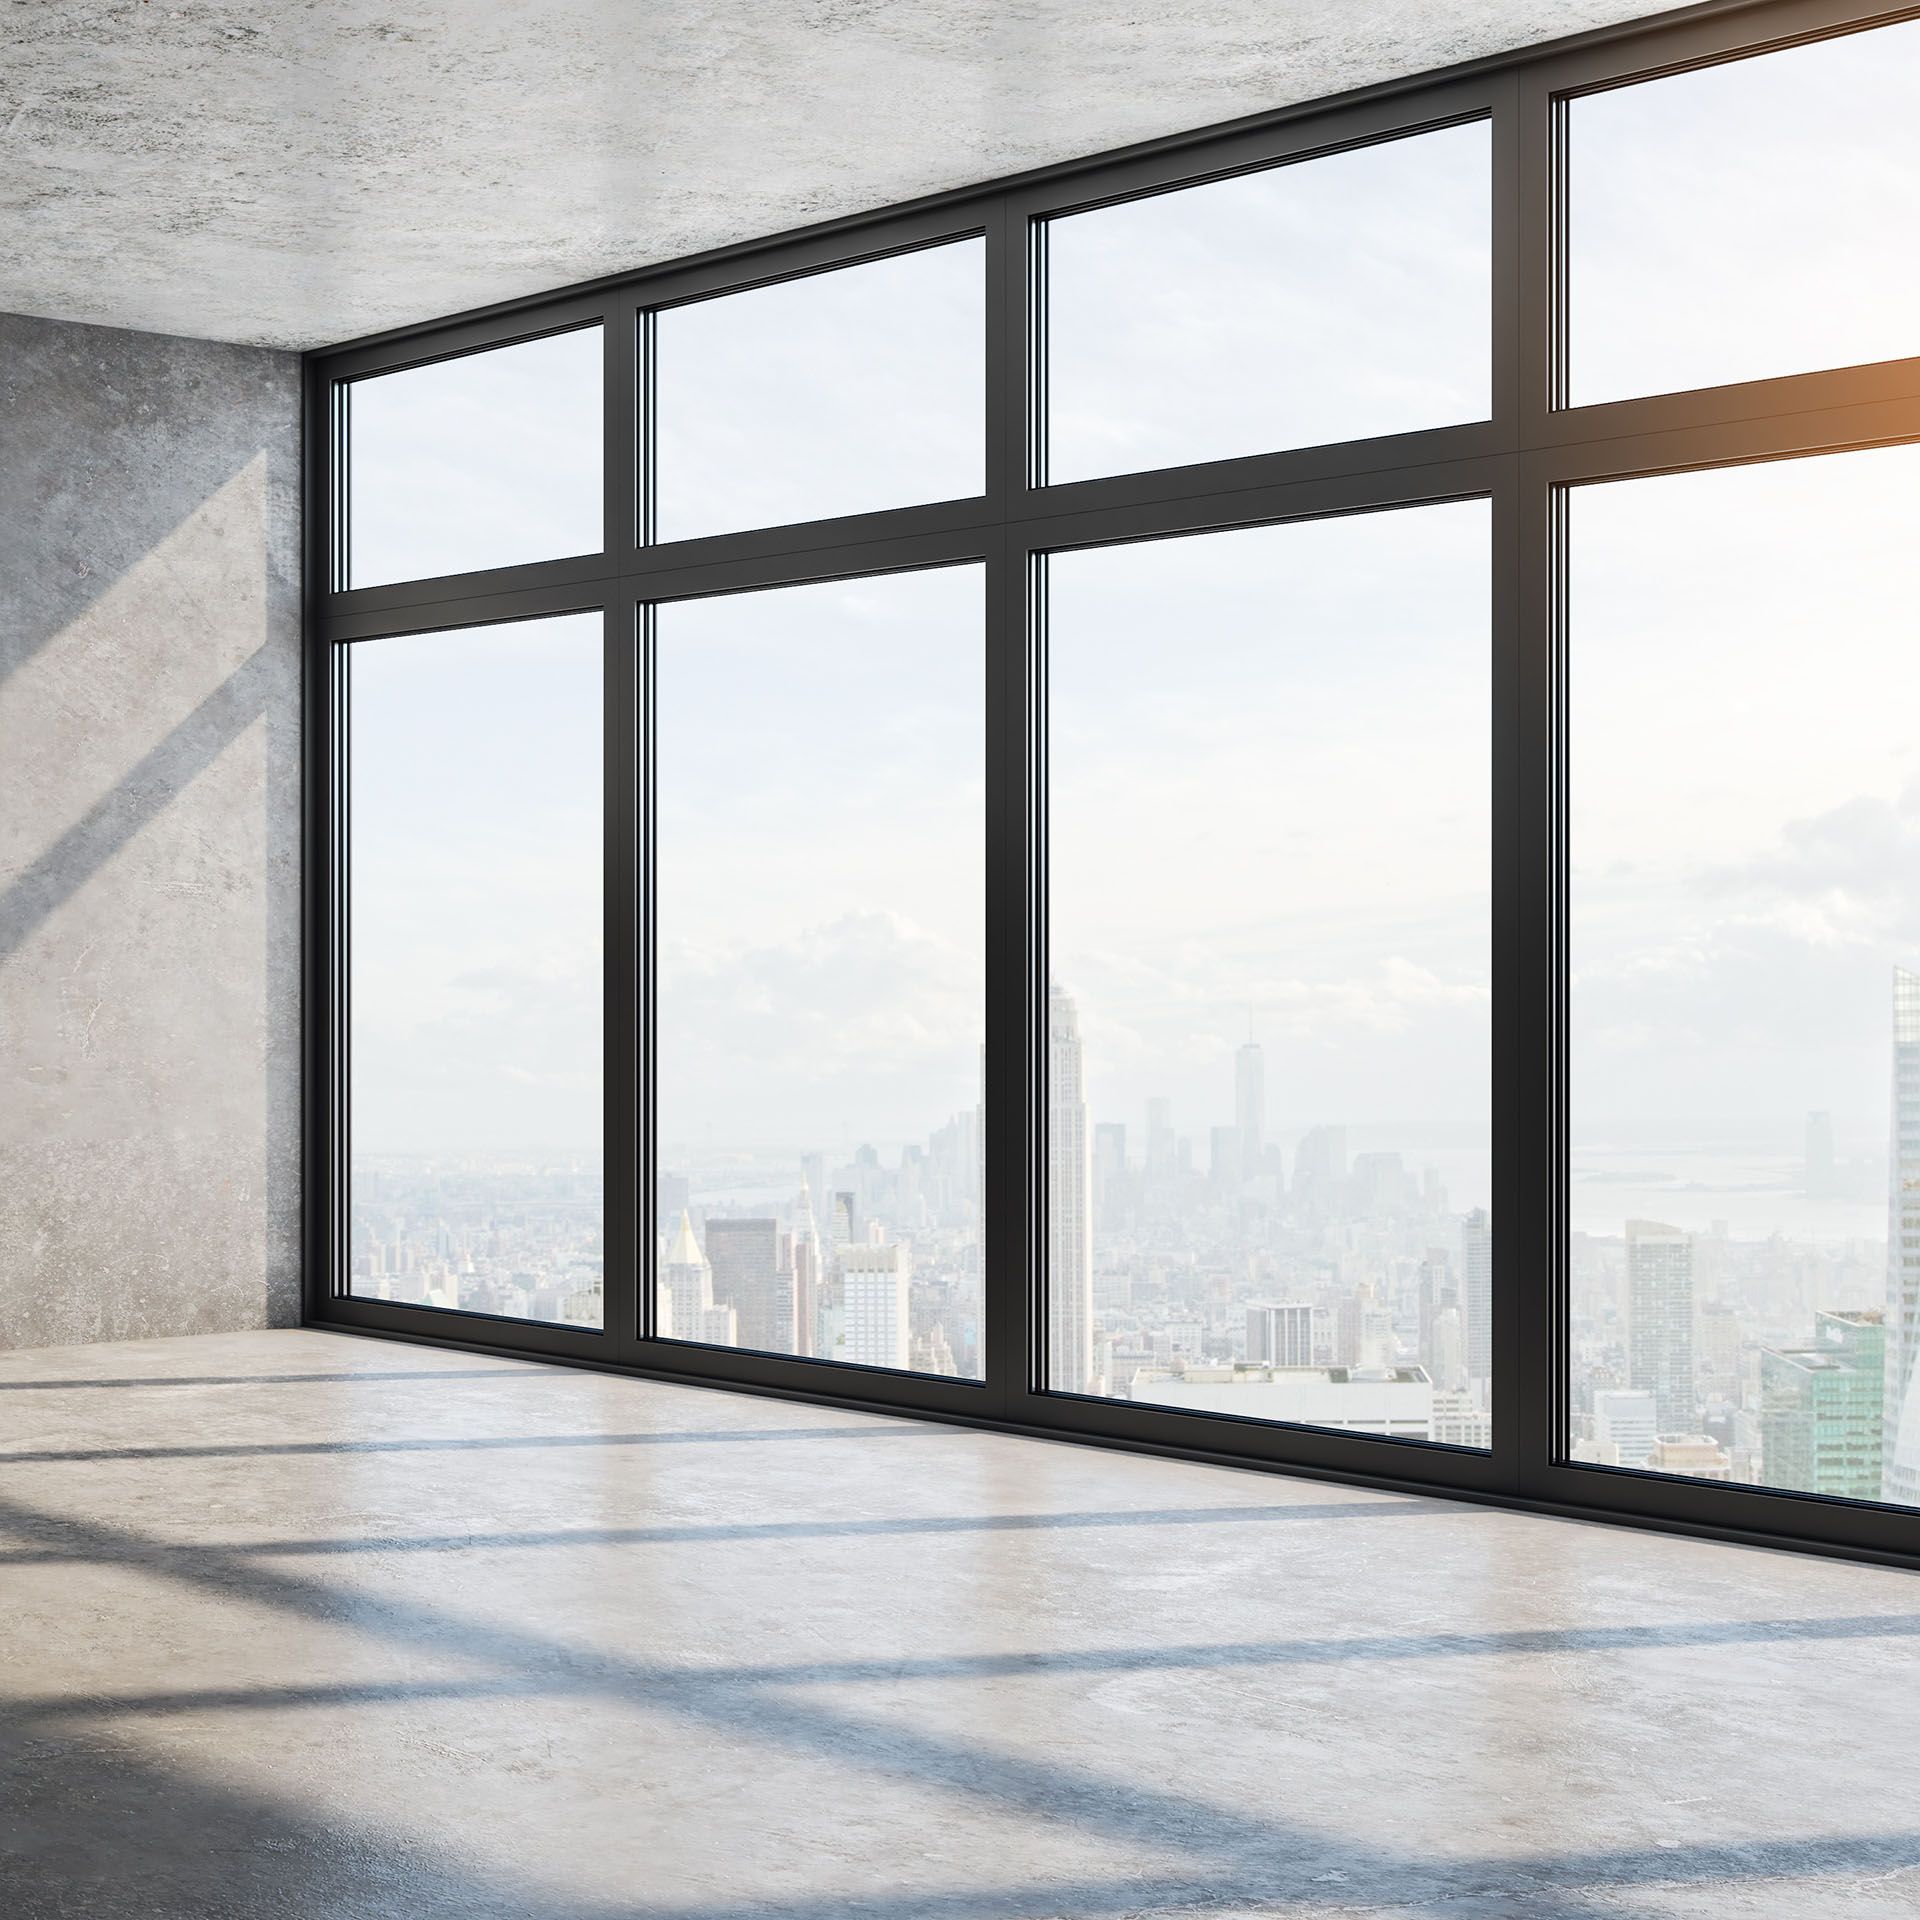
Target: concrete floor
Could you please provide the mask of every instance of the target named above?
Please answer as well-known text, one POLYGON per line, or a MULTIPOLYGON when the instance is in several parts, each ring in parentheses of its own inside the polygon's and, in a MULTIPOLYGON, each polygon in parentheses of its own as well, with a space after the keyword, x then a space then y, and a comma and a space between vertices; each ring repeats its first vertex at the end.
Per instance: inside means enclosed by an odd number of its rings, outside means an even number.
POLYGON ((1920 1913, 1920 1584, 1900 1573, 301 1331, 58 1349, 0 1357, 0 1913, 212 1920, 614 1920, 967 1920, 1186 1913, 1451 1917, 1890 1916, 1920 1913))

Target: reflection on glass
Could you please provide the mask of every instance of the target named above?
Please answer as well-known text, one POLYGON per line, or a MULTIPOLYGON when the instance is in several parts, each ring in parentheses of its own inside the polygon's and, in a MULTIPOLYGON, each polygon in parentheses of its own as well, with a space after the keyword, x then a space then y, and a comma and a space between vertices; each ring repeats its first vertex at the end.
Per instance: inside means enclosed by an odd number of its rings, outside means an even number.
POLYGON ((979 495, 984 489, 984 242, 973 238, 663 310, 655 319, 655 536, 660 542, 979 495))
POLYGON ((602 638, 598 614, 355 643, 349 653, 350 1099, 349 1287, 355 1296, 596 1328, 602 1324, 604 1249, 602 1182, 602 638))
POLYGON ((598 552, 603 548, 602 445, 602 331, 595 326, 351 382, 348 401, 348 586, 356 588, 598 552))
POLYGON ((1608 484, 1577 490, 1571 501, 1570 647, 1571 919, 1571 1457, 1580 1461, 1862 1499, 1920 1503, 1920 893, 1920 737, 1905 702, 1920 565, 1910 529, 1920 450, 1901 448, 1608 484))
POLYGON ((1489 508, 1472 502, 1074 553, 1048 562, 1049 856, 1048 1339, 1051 1386, 1169 1407, 1485 1447, 1492 1433, 1489 508))
POLYGON ((1480 121, 1050 220, 1047 231, 1047 475, 1055 483, 1475 421, 1490 414, 1490 131, 1480 121))
POLYGON ((1909 240, 1920 189, 1920 25, 1907 24, 1837 38, 1578 98, 1570 105, 1570 400, 1580 405, 1920 354, 1920 260, 1909 240))
POLYGON ((662 1336, 970 1379, 982 1376, 980 1051, 984 1036, 983 584, 976 567, 676 603, 657 610, 654 660, 657 1133, 659 1170, 656 1315, 662 1336))

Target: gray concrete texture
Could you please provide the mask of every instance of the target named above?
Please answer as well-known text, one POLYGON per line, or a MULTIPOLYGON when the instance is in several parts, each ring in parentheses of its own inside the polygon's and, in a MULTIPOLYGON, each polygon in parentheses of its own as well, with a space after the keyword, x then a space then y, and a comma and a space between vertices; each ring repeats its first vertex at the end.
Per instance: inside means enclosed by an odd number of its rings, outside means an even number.
POLYGON ((1385 1920, 1910 1920, 1920 1905, 1912 1736, 1920 1707, 1920 1586, 1911 1574, 315 1332, 290 1331, 0 1357, 0 1912, 31 1920, 1008 1920, 1287 1916, 1385 1920))
POLYGON ((789 0, 157 0, 17 0, 6 8, 0 72, 0 310, 300 348, 341 340, 1364 86, 1649 13, 1645 0, 789 0))
POLYGON ((298 1316, 299 665, 298 360, 282 353, 0 316, 0 1047, 0 1348, 287 1324, 298 1316))

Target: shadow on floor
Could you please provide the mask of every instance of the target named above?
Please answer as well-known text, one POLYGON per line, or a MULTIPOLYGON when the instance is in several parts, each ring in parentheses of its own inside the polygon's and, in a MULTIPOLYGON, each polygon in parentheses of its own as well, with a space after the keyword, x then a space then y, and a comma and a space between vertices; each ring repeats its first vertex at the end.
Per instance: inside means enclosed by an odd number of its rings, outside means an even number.
MULTIPOLYGON (((1199 1647, 701 1669, 648 1664, 400 1596, 367 1594, 212 1547, 183 1552, 126 1527, 64 1517, 0 1499, 0 1524, 100 1564, 364 1635, 409 1657, 486 1664, 495 1672, 452 1681, 13 1701, 6 1716, 9 1825, 0 1858, 0 1888, 19 1920, 83 1911, 93 1920, 179 1920, 272 1913, 314 1920, 487 1920, 499 1913, 539 1920, 1006 1920, 1039 1915, 1136 1916, 1161 1911, 1315 1913, 1377 1909, 1456 1920, 1591 1920, 1600 1893, 1613 1920, 1632 1914, 1616 1896, 1656 1886, 1666 1915, 1678 1889, 1701 1888, 1705 1913, 1775 1880, 1920 1873, 1920 1832, 1869 1833, 1726 1847, 1589 1849, 1511 1857, 1422 1858, 1303 1829, 1282 1816, 1246 1814, 1129 1774, 1122 1751, 1097 1771, 1059 1757, 1022 1755, 965 1733, 861 1715, 834 1692, 851 1681, 984 1679, 1005 1675, 1572 1651, 1915 1635, 1920 1619, 1904 1615, 1199 1647), (595 1905, 497 1885, 396 1832, 332 1832, 288 1807, 156 1771, 148 1744, 131 1750, 113 1723, 169 1714, 588 1693, 729 1744, 772 1749, 991 1810, 1010 1822, 1005 1865, 1028 1823, 1192 1863, 1149 1875, 1042 1884, 985 1885, 862 1900, 804 1894, 756 1903, 595 1905)), ((1814 1890, 1781 1888, 1781 1913, 1808 1911, 1814 1890)), ((634 1807, 618 1831, 644 1838, 644 1807, 634 1807)), ((618 1804, 621 1788, 582 1781, 618 1804)))
POLYGON ((0 1392, 57 1392, 138 1388, 294 1385, 375 1381, 515 1380, 565 1376, 556 1369, 528 1369, 505 1364, 487 1369, 442 1368, 413 1371, 369 1370, 267 1374, 168 1375, 120 1378, 79 1378, 0 1380, 0 1392))
POLYGON ((898 1425, 707 1430, 676 1430, 623 1434, 593 1433, 283 1442, 240 1442, 219 1444, 0 1451, 0 1468, 13 1466, 175 1460, 202 1460, 340 1455, 483 1452, 540 1448, 623 1448, 769 1441, 947 1439, 963 1430, 902 1422, 898 1425))

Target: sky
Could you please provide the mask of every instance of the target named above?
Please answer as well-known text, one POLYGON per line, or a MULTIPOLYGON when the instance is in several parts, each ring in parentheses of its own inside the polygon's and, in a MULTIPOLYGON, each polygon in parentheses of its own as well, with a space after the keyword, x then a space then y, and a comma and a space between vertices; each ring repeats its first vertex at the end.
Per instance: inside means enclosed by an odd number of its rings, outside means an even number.
POLYGON ((1902 446, 1577 489, 1571 503, 1570 607, 1573 1104, 1576 1139, 1671 1139, 1675 1128, 1722 1140, 1752 1139, 1756 1122, 1787 1152, 1797 1151, 1806 1110, 1831 1110, 1843 1156, 1884 1150, 1890 1084, 1891 968, 1920 960, 1920 742, 1906 697, 1920 570, 1912 520, 1920 489, 1920 449, 1902 446))
POLYGON ((1825 41, 1580 98, 1570 106, 1570 396, 1576 405, 1912 355, 1920 268, 1913 236, 1920 186, 1920 22, 1825 41))
MULTIPOLYGON (((1470 503, 1068 555, 1050 566, 1052 970, 1080 1003, 1093 1116, 1140 1124, 1149 1095, 1171 1095, 1183 1131, 1231 1120, 1231 1052, 1251 1030, 1266 1048, 1271 1126, 1405 1124, 1412 1138, 1477 1138, 1487 1117, 1488 508, 1470 503)), ((1763 1137, 1792 1152, 1807 1108, 1833 1111, 1843 1156, 1884 1144, 1890 967, 1920 960, 1913 888, 1920 778, 1894 689, 1917 586, 1910 511, 1920 455, 1891 450, 1580 489, 1572 506, 1574 1112, 1584 1143, 1763 1137)), ((668 1147, 712 1155, 918 1139, 977 1098, 982 774, 980 580, 957 569, 668 607, 658 625, 661 1116, 668 1147)), ((1050 392, 1055 479, 1477 417, 1488 396, 1487 129, 1476 124, 1060 220, 1050 239, 1050 392)), ((355 648, 356 1024, 393 1097, 366 1081, 364 1144, 598 1132, 585 1076, 598 1046, 598 640, 558 621, 355 648)), ((1920 26, 1584 99, 1573 106, 1576 397, 1777 371, 1907 345, 1920 130, 1910 110, 1920 26)), ((982 248, 967 242, 670 311, 659 320, 661 532, 672 536, 978 489, 982 248)), ((600 336, 592 329, 361 384, 354 397, 355 581, 544 556, 598 544, 600 336)))
POLYGON ((601 551, 603 544, 603 333, 593 326, 352 383, 350 402, 350 585, 355 588, 601 551))
POLYGON ((984 492, 984 241, 975 238, 665 310, 656 318, 656 537, 662 541, 976 495, 984 492))
POLYGON ((1278 1124, 1417 1121, 1426 1140, 1483 1138, 1488 1109, 1490 702, 1489 505, 1466 502, 1057 555, 1048 565, 1049 867, 1053 972, 1080 1007, 1090 1114, 1141 1128, 1149 1095, 1170 1095, 1179 1130, 1232 1122, 1233 1050, 1252 1033, 1264 1046, 1268 1118, 1278 1124))
POLYGON ((352 1137, 355 1152, 552 1150, 597 1155, 601 1141, 602 637, 597 613, 359 643, 350 648, 352 1137))
POLYGON ((915 1141, 977 1103, 984 1022, 984 673, 982 569, 967 566, 670 604, 656 614, 655 667, 658 1116, 663 1164, 755 1153, 784 1158, 811 1149, 915 1141))
POLYGON ((1059 482, 1485 419, 1491 406, 1490 131, 1484 120, 1056 219, 1047 226, 1048 478, 1059 482))

